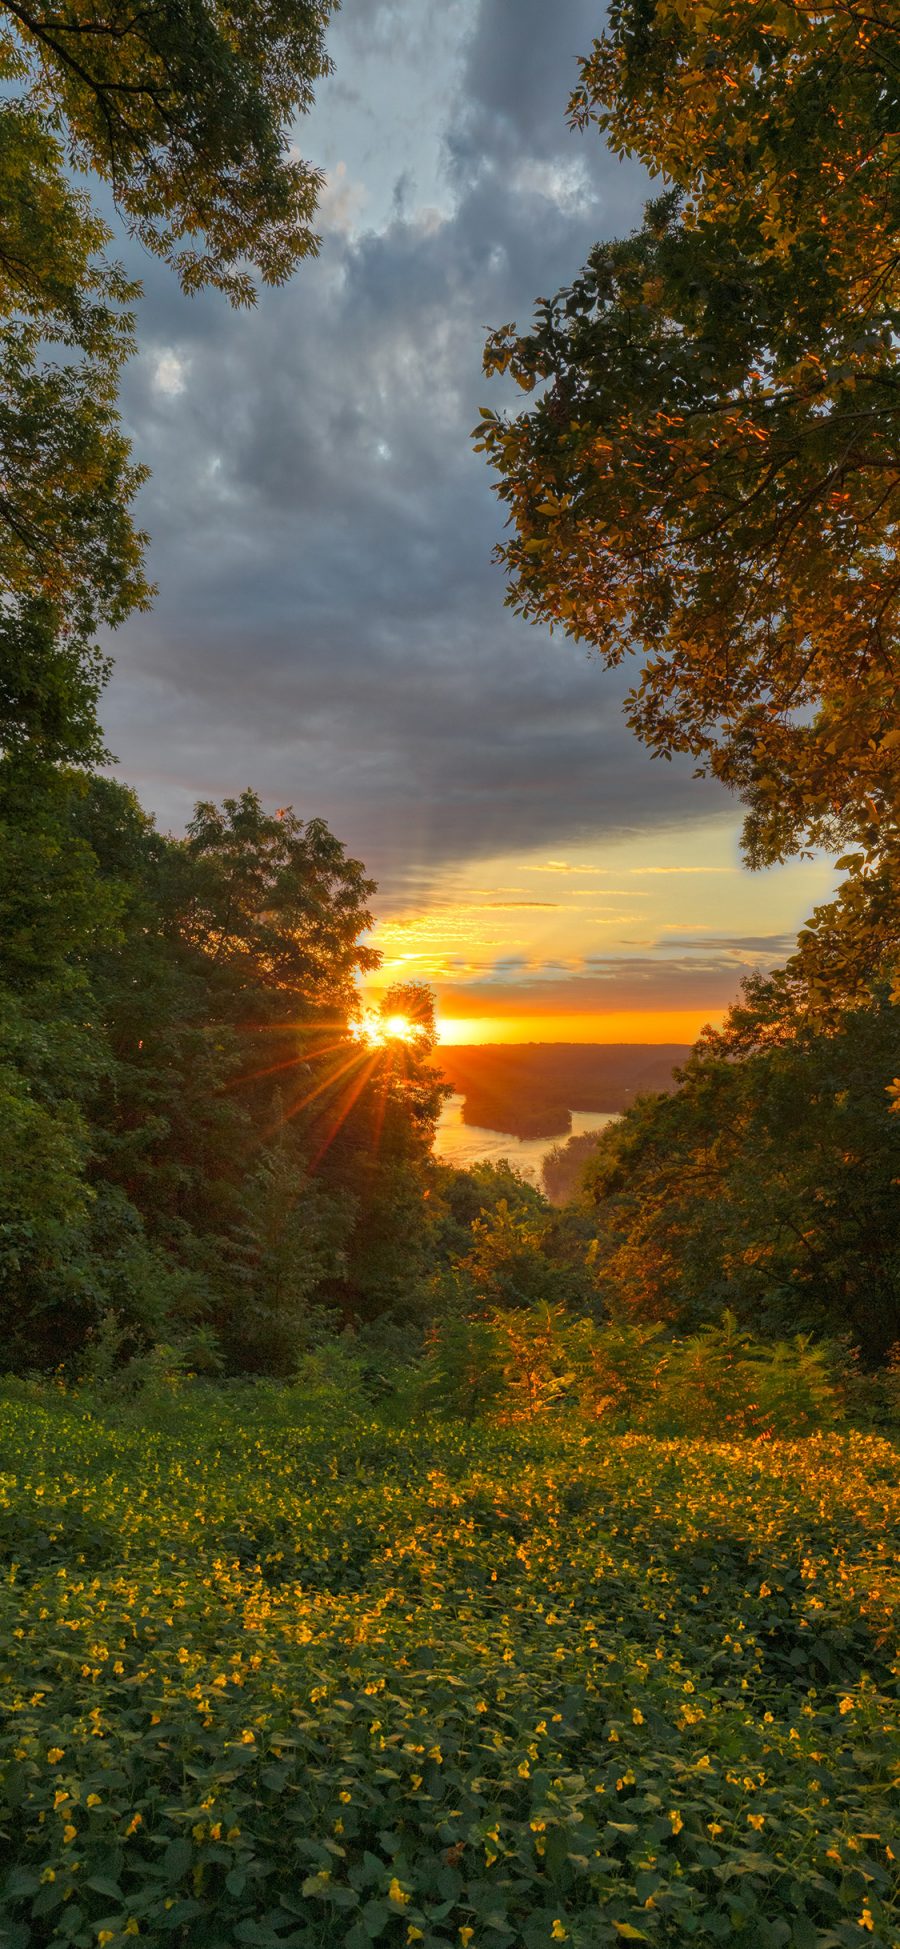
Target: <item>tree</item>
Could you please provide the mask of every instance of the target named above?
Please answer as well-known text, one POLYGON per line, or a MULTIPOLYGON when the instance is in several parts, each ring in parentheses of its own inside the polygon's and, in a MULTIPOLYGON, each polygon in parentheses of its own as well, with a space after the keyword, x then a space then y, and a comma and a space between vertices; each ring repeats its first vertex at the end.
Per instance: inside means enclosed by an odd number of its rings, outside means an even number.
POLYGON ((535 1213, 522 1206, 511 1209, 503 1199, 492 1209, 484 1212, 472 1223, 470 1250, 451 1267, 460 1290, 472 1311, 548 1306, 590 1311, 597 1297, 589 1238, 578 1235, 578 1228, 563 1227, 545 1205, 535 1213))
POLYGON ((793 1011, 790 984, 785 976, 752 979, 721 1031, 705 1031, 669 1095, 642 1098, 602 1134, 585 1175, 586 1193, 601 1239, 597 1270, 602 1288, 634 1318, 670 1320, 689 1329, 717 1320, 727 1306, 742 1324, 774 1334, 802 1330, 849 1337, 871 1361, 882 1359, 900 1334, 900 1258, 897 1251, 900 1130, 889 1112, 884 1078, 896 1072, 900 1050, 898 1019, 884 992, 822 1031, 803 1011, 793 1011))
POLYGON ((0 765, 0 1107, 7 1143, 0 1281, 15 1358, 41 1362, 77 1347, 109 1312, 134 1346, 158 1336, 177 1341, 198 1322, 214 1329, 230 1365, 289 1371, 316 1311, 341 1275, 357 1202, 332 1169, 311 1171, 323 1151, 333 1065, 362 1053, 350 1031, 354 973, 376 959, 358 937, 371 923, 365 903, 371 884, 321 822, 266 815, 255 795, 199 809, 185 841, 163 839, 126 787, 38 761, 33 753, 0 765))
POLYGON ((185 866, 184 886, 177 891, 174 923, 183 939, 199 951, 214 968, 228 971, 235 982, 288 997, 293 1015, 304 1001, 317 1009, 350 1001, 354 973, 378 967, 378 953, 360 944, 359 935, 374 924, 365 903, 376 888, 359 861, 350 858, 322 819, 301 820, 289 806, 267 815, 257 794, 247 789, 239 799, 226 799, 221 809, 207 801, 196 806, 180 856, 185 866))
POLYGON ((110 189, 119 215, 142 246, 172 263, 186 291, 216 286, 238 305, 254 301, 254 269, 265 284, 280 284, 318 243, 311 226, 321 174, 288 147, 295 115, 310 107, 315 81, 329 70, 323 36, 332 9, 326 0, 153 1, 132 11, 103 9, 93 0, 67 0, 51 8, 2 0, 0 19, 0 613, 9 666, 0 697, 0 750, 16 745, 26 730, 48 744, 40 706, 46 704, 60 756, 93 759, 100 738, 85 736, 85 711, 106 669, 92 645, 99 624, 115 626, 152 597, 142 564, 146 536, 134 526, 130 507, 146 471, 134 462, 116 410, 120 368, 134 347, 132 307, 141 290, 108 255, 111 233, 70 171, 96 176, 110 189))
POLYGON ((900 512, 897 216, 900 192, 892 135, 897 99, 896 30, 888 11, 844 0, 816 9, 768 0, 750 10, 739 0, 667 0, 650 11, 640 0, 621 0, 583 69, 572 117, 597 120, 614 146, 670 180, 636 237, 597 247, 573 286, 538 306, 532 334, 505 327, 488 342, 487 364, 541 395, 518 417, 485 412, 478 441, 497 469, 514 532, 502 549, 512 605, 595 646, 608 665, 637 652, 643 667, 626 709, 631 726, 656 755, 686 752, 745 799, 747 858, 760 866, 812 845, 859 848, 858 872, 882 865, 900 887, 900 734, 897 730, 900 512))

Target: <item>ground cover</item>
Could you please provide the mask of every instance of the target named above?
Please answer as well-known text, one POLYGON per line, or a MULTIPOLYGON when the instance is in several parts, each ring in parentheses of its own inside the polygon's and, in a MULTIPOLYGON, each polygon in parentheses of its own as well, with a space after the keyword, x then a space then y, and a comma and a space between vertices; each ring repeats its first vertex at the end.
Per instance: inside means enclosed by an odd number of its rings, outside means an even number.
POLYGON ((185 1395, 145 1416, 91 1412, 85 1402, 11 1384, 0 1395, 0 1697, 0 1946, 11 1949, 55 1943, 114 1949, 138 1941, 210 1949, 421 1944, 426 1949, 736 1942, 814 1949, 900 1941, 895 1783, 900 1751, 892 1702, 896 1677, 900 1455, 875 1435, 829 1434, 794 1443, 666 1441, 553 1428, 405 1426, 267 1390, 185 1395))

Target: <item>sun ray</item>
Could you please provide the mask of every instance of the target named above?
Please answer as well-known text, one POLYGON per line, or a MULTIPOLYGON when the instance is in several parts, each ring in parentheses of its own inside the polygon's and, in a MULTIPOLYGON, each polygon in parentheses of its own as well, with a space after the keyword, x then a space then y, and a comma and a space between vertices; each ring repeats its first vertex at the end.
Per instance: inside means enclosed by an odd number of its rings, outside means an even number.
POLYGON ((339 1131, 373 1073, 377 1062, 377 1053, 373 1052, 363 1067, 357 1079, 351 1079, 340 1099, 339 1113, 310 1161, 309 1170, 314 1171, 334 1141, 339 1131))

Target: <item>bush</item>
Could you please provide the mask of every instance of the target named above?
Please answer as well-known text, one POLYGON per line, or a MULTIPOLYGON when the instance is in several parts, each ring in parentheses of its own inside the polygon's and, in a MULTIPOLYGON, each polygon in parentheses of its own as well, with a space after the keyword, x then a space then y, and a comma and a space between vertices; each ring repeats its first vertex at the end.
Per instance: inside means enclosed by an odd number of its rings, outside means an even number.
POLYGON ((807 1335, 769 1345, 757 1342, 726 1312, 721 1323, 680 1341, 660 1324, 616 1319, 598 1328, 591 1319, 572 1319, 562 1308, 546 1305, 523 1309, 495 1309, 482 1316, 451 1315, 433 1330, 426 1369, 425 1401, 465 1420, 490 1410, 506 1420, 527 1419, 563 1407, 618 1431, 631 1428, 662 1434, 802 1435, 834 1424, 845 1414, 835 1349, 812 1345, 807 1335))

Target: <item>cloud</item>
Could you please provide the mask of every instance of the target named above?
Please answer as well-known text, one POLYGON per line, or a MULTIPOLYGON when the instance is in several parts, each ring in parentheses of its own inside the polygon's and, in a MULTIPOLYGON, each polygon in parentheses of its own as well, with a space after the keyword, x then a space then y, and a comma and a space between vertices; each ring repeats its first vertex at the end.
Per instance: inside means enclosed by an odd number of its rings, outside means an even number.
POLYGON ((348 172, 346 163, 341 159, 327 175, 319 195, 316 218, 317 228, 321 231, 336 231, 349 237, 359 229, 361 216, 368 199, 365 185, 353 180, 348 172))
POLYGON ((480 371, 485 329, 512 316, 527 319, 535 296, 574 275, 597 234, 627 227, 638 215, 643 184, 609 157, 596 137, 573 137, 564 120, 565 99, 598 21, 589 0, 463 0, 449 8, 400 1, 346 8, 335 29, 341 156, 329 159, 321 256, 242 315, 211 294, 185 300, 165 268, 122 250, 146 282, 138 326, 146 353, 126 374, 125 408, 138 456, 154 469, 138 513, 153 538, 150 568, 160 588, 155 610, 119 632, 106 729, 124 769, 167 826, 180 826, 197 796, 223 796, 251 783, 270 801, 324 816, 381 879, 417 872, 422 886, 448 862, 612 840, 727 812, 721 788, 694 780, 689 762, 655 766, 624 727, 620 704, 633 672, 602 673, 565 637, 549 638, 503 608, 503 580, 490 559, 503 516, 468 434, 491 390, 480 371), (386 141, 402 135, 404 182, 380 210, 376 126, 386 141), (428 116, 410 94, 415 62, 427 78, 428 116), (442 183, 428 177, 438 147, 446 160, 442 183), (373 72, 392 97, 366 94, 373 72), (389 83, 391 48, 400 80, 389 83))
POLYGON ((585 972, 512 981, 499 969, 490 977, 455 983, 449 988, 437 982, 438 1005, 451 1005, 455 1015, 489 1016, 496 1012, 501 992, 504 1015, 600 1014, 630 1009, 654 1011, 697 1010, 719 1011, 734 1003, 737 971, 733 960, 712 956, 706 963, 661 961, 648 955, 626 959, 611 958, 594 962, 585 972))
POLYGON ((165 348, 150 356, 151 384, 155 391, 169 397, 176 397, 185 391, 188 363, 171 348, 165 348))

